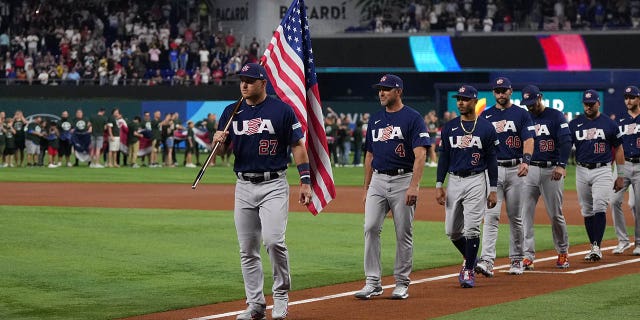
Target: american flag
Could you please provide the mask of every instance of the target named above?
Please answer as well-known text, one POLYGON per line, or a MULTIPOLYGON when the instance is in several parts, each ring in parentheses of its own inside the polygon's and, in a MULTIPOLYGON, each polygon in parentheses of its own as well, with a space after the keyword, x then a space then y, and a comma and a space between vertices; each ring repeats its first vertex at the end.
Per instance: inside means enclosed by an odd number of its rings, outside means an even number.
POLYGON ((315 70, 311 39, 304 1, 300 0, 294 0, 280 24, 275 31, 262 59, 271 83, 280 99, 291 106, 295 112, 305 134, 305 140, 311 168, 311 186, 313 194, 311 203, 307 207, 310 212, 315 215, 321 211, 336 195, 331 166, 324 127, 324 120, 315 70))
POLYGON ((246 134, 248 135, 252 135, 258 132, 258 130, 262 122, 262 119, 260 118, 255 118, 248 121, 248 127, 246 130, 246 134))

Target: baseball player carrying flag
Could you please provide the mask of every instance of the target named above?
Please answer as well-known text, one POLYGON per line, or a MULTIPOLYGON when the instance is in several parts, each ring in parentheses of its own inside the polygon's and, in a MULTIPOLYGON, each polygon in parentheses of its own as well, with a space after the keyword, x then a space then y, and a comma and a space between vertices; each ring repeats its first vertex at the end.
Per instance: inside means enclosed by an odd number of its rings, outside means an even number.
MULTIPOLYGON (((288 217, 289 186, 285 176, 291 149, 300 175, 300 191, 299 202, 316 215, 335 197, 335 189, 330 165, 312 53, 309 29, 304 2, 300 0, 295 0, 276 30, 260 64, 248 63, 239 72, 242 97, 239 101, 225 108, 213 139, 216 144, 213 149, 219 152, 231 145, 235 156, 234 170, 238 178, 235 193, 234 218, 240 249, 240 259, 245 288, 247 309, 237 316, 238 320, 265 319, 266 304, 263 291, 264 279, 260 251, 261 242, 265 246, 271 262, 273 275, 273 300, 272 319, 284 319, 288 313, 288 293, 291 287, 288 250, 284 240, 288 217), (268 96, 266 90, 269 81, 280 99, 268 96)), ((200 178, 209 161, 206 162, 198 176, 200 178)))

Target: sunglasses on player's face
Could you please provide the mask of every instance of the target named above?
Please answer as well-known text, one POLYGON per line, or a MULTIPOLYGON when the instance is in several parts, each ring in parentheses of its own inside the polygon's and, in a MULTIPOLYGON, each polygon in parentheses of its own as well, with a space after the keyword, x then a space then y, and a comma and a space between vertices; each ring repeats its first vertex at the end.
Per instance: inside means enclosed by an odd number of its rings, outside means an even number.
POLYGON ((458 101, 466 102, 470 100, 471 100, 471 98, 465 97, 460 97, 460 96, 455 99, 458 101))
POLYGON ((588 102, 590 103, 584 102, 583 104, 588 107, 591 108, 595 107, 596 103, 597 102, 588 102))
POLYGON ((624 99, 626 100, 629 99, 627 100, 632 100, 638 98, 637 96, 633 96, 625 95, 624 99))
POLYGON ((506 93, 509 89, 505 88, 497 88, 493 90, 494 92, 494 93, 498 94, 502 94, 506 93))

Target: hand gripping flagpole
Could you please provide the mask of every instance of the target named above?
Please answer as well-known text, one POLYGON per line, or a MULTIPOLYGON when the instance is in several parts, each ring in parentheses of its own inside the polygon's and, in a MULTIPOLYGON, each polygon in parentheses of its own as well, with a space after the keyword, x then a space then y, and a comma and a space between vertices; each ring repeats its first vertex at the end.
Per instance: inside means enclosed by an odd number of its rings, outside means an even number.
MULTIPOLYGON (((199 182, 202 178, 210 162, 215 155, 218 148, 221 142, 216 142, 209 155, 207 159, 203 164, 198 173, 192 185, 192 189, 196 189, 199 182)), ((237 102, 223 130, 223 132, 228 131, 233 119, 237 112, 245 97, 241 97, 237 102)))

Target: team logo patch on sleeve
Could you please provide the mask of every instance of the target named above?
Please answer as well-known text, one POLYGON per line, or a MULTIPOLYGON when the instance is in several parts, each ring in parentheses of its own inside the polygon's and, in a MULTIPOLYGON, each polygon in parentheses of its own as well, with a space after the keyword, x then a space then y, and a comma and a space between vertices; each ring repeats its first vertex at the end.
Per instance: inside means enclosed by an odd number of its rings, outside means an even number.
POLYGON ((429 137, 428 133, 421 133, 420 132, 419 137, 423 138, 421 137, 429 137))
POLYGON ((292 129, 294 129, 294 130, 298 128, 301 128, 301 124, 298 122, 297 122, 292 125, 292 129))
POLYGON ((563 123, 559 126, 562 128, 568 128, 569 127, 568 123, 563 123))

